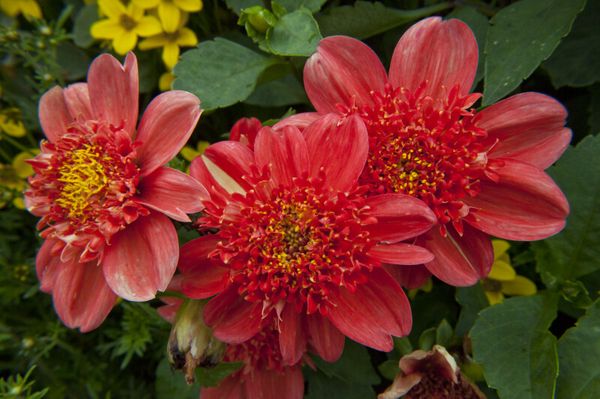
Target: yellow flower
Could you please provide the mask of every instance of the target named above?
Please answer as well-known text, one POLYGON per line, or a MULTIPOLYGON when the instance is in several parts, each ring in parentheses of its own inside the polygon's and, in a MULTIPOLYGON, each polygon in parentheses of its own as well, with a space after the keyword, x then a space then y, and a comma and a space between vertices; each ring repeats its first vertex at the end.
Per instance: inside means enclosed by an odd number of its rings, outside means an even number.
POLYGON ((2 209, 10 200, 16 208, 24 209, 24 202, 22 199, 22 192, 26 187, 25 181, 18 176, 12 165, 8 165, 0 164, 0 209, 2 209))
POLYGON ((537 291, 536 285, 532 281, 525 277, 516 274, 515 270, 511 265, 509 256, 507 252, 510 246, 509 243, 503 240, 492 240, 494 251, 494 262, 491 270, 488 276, 482 282, 484 290, 490 304, 494 305, 503 301, 504 295, 515 296, 525 296, 534 295, 537 291))
POLYGON ((30 176, 34 174, 34 169, 25 161, 32 158, 40 152, 39 149, 32 149, 29 151, 25 151, 18 154, 13 158, 12 165, 13 168, 18 177, 25 179, 30 176))
POLYGON ((23 14, 26 18, 31 17, 37 19, 41 19, 42 15, 41 10, 38 4, 35 0, 0 0, 0 9, 7 15, 11 17, 15 17, 20 14, 23 14))
POLYGON ((162 59, 168 69, 172 69, 174 67, 178 60, 180 52, 180 47, 190 47, 195 46, 198 42, 196 35, 192 30, 184 27, 181 27, 172 33, 164 32, 148 38, 140 42, 139 46, 140 50, 146 50, 163 47, 162 59))
POLYGON ((95 22, 91 27, 91 35, 97 39, 107 39, 112 40, 112 46, 117 53, 123 55, 135 48, 139 36, 144 37, 155 35, 161 32, 161 26, 159 21, 153 16, 144 16, 144 10, 131 3, 126 7, 118 0, 98 0, 98 4, 101 12, 109 18, 95 22))
POLYGON ((16 108, 8 108, 0 111, 0 133, 5 133, 10 136, 17 137, 22 137, 26 134, 25 128, 20 118, 20 111, 16 108))
POLYGON ((169 32, 175 32, 181 24, 181 20, 183 19, 182 11, 187 12, 196 12, 201 10, 203 6, 202 0, 131 0, 139 7, 145 9, 157 8, 159 18, 162 24, 164 31, 169 32))
POLYGON ((199 141, 196 146, 196 149, 192 148, 193 147, 187 146, 183 147, 180 153, 184 159, 185 159, 190 162, 198 156, 203 154, 203 153, 210 144, 209 142, 203 141, 199 141))
POLYGON ((172 84, 174 80, 175 77, 171 71, 167 71, 160 76, 159 81, 159 89, 162 91, 166 91, 171 90, 172 84))

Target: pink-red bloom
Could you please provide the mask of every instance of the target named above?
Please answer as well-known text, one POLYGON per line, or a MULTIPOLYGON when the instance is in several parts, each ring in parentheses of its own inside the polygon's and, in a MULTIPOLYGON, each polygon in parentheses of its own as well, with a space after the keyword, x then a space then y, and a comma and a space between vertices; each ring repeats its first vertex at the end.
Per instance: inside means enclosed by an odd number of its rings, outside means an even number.
MULTIPOLYGON (((419 237, 416 243, 434 252, 435 259, 425 264, 426 269, 398 269, 397 277, 409 286, 417 286, 431 273, 451 285, 469 285, 488 274, 493 260, 493 253, 489 235, 511 240, 538 240, 552 235, 563 229, 569 208, 565 197, 550 177, 542 171, 555 162, 568 145, 572 132, 565 127, 566 109, 555 100, 539 93, 520 93, 477 112, 472 107, 481 94, 469 94, 478 65, 478 48, 473 34, 466 24, 456 19, 442 21, 438 16, 423 20, 410 28, 399 41, 394 52, 388 74, 374 52, 358 40, 342 36, 329 37, 322 40, 316 53, 307 62, 304 72, 305 90, 319 114, 359 115, 368 130, 370 149, 366 165, 359 182, 368 186, 368 195, 377 196, 386 193, 403 193, 423 200, 437 216, 438 227, 419 237)), ((296 116, 285 124, 303 125, 317 115, 309 113, 296 116)))
POLYGON ((363 344, 382 350, 392 350, 392 336, 405 336, 411 329, 410 308, 403 290, 387 271, 399 265, 415 265, 432 260, 432 255, 422 248, 401 242, 423 233, 433 226, 436 217, 422 201, 402 194, 385 194, 366 198, 357 183, 367 158, 368 138, 364 124, 355 116, 341 119, 329 114, 300 132, 295 126, 276 129, 264 127, 257 135, 252 149, 238 141, 225 141, 211 145, 202 156, 192 162, 190 173, 207 187, 211 195, 199 224, 200 230, 212 232, 182 246, 179 264, 182 292, 194 299, 212 298, 205 307, 204 318, 218 339, 231 343, 243 343, 275 320, 284 365, 295 365, 308 348, 330 362, 337 359, 342 352, 345 335, 363 344))
POLYGON ((42 291, 52 293, 56 311, 67 326, 88 331, 98 326, 111 310, 117 295, 128 300, 141 301, 152 299, 158 290, 164 290, 175 272, 179 251, 176 231, 168 217, 185 222, 191 221, 186 214, 200 211, 202 207, 197 198, 207 197, 206 190, 194 179, 178 171, 164 166, 183 146, 192 132, 201 114, 200 102, 193 94, 180 91, 171 91, 160 95, 149 105, 136 130, 138 115, 138 74, 136 57, 130 52, 123 65, 110 55, 101 55, 92 62, 88 74, 88 83, 78 83, 65 88, 56 87, 44 94, 39 103, 39 118, 47 140, 42 142, 40 154, 30 161, 36 173, 29 181, 31 187, 26 193, 27 208, 35 215, 41 217, 38 227, 45 240, 35 261, 42 291))

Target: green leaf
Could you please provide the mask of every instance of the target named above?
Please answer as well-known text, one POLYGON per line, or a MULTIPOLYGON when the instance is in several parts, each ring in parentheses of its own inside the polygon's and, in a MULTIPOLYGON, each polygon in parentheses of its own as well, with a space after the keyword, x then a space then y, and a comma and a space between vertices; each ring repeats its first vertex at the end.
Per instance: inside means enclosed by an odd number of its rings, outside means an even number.
POLYGON ((64 79, 69 81, 78 80, 85 77, 90 63, 90 58, 86 53, 76 46, 69 42, 63 42, 58 45, 56 50, 57 52, 57 60, 63 71, 64 79))
POLYGON ((382 376, 389 380, 394 380, 395 376, 399 373, 400 369, 399 368, 399 359, 389 359, 383 362, 384 363, 379 364, 378 369, 382 376))
POLYGON ((591 134, 595 134, 600 133, 600 84, 595 84, 589 88, 590 94, 591 99, 590 99, 588 124, 591 134))
POLYGON ((340 359, 334 363, 328 363, 319 358, 314 357, 314 362, 323 373, 328 377, 340 379, 348 383, 362 383, 370 385, 378 384, 381 381, 372 366, 369 354, 365 347, 349 340, 346 340, 343 353, 340 359))
POLYGON ((382 3, 378 2, 373 3, 364 1, 357 1, 353 6, 347 6, 333 7, 316 16, 317 22, 324 37, 334 35, 346 35, 361 39, 367 38, 444 10, 450 7, 449 3, 442 3, 413 10, 402 10, 385 7, 382 3))
POLYGON ((258 5, 263 5, 263 2, 260 0, 227 0, 225 1, 228 7, 232 10, 238 15, 240 15, 242 9, 243 9, 258 5))
POLYGON ((551 57, 543 65, 549 74, 553 85, 557 88, 564 86, 581 87, 600 81, 600 29, 598 29, 598 21, 600 21, 600 1, 588 1, 585 9, 576 19, 571 32, 561 43, 551 57))
POLYGON ((557 383, 557 398, 582 399, 597 399, 600 392, 600 354, 600 299, 591 306, 583 317, 579 319, 575 327, 570 328, 558 341, 558 348, 560 371, 557 383))
POLYGON ((221 362, 214 367, 208 368, 201 367, 196 370, 196 377, 200 385, 206 387, 212 387, 216 386, 224 379, 231 374, 239 370, 243 366, 243 362, 221 362))
POLYGON ((308 388, 304 399, 356 399, 375 398, 375 392, 370 385, 353 382, 348 382, 335 378, 327 376, 321 373, 306 369, 305 376, 308 383, 308 388))
POLYGON ((295 104, 306 103, 308 102, 303 86, 294 76, 289 74, 278 79, 270 81, 258 86, 252 95, 244 102, 248 104, 269 107, 286 106, 295 104))
POLYGON ((550 399, 554 397, 555 383, 558 372, 556 338, 547 330, 556 316, 557 298, 549 295, 528 297, 515 297, 483 310, 471 331, 474 359, 484 367, 484 373, 489 386, 498 390, 499 396, 504 399, 550 399))
POLYGON ((327 0, 276 0, 282 6, 289 12, 296 10, 303 7, 309 10, 314 13, 320 10, 322 6, 327 0))
POLYGON ((536 254, 537 268, 540 273, 545 284, 552 287, 558 285, 567 280, 572 280, 600 269, 600 205, 600 159, 598 155, 600 151, 600 138, 593 136, 588 136, 575 147, 569 148, 555 166, 551 167, 548 171, 563 191, 570 202, 571 210, 565 229, 558 234, 543 241, 533 243, 532 247, 536 254))
POLYGON ((275 25, 267 31, 267 44, 272 53, 284 56, 310 56, 316 49, 318 43, 322 38, 317 24, 309 10, 302 8, 299 10, 283 15, 275 25))
POLYGON ((522 81, 526 78, 546 59, 551 55, 558 45, 562 37, 567 35, 576 16, 583 8, 586 0, 521 0, 499 11, 492 19, 485 46, 485 79, 483 105, 487 106, 497 101, 518 87, 522 81))
POLYGON ((456 300, 462 307, 456 327, 456 336, 463 336, 467 334, 472 327, 480 311, 489 306, 489 303, 485 295, 481 284, 476 284, 470 287, 461 287, 456 289, 456 300))
POLYGON ((98 12, 98 7, 95 3, 82 7, 75 18, 73 30, 73 40, 78 47, 87 48, 92 45, 95 39, 91 35, 90 31, 91 25, 99 19, 98 12))
POLYGON ((157 399, 169 399, 173 398, 184 399, 198 399, 200 388, 200 384, 196 383, 192 385, 187 385, 183 372, 172 370, 166 357, 159 363, 159 364, 156 370, 155 393, 157 399))
POLYGON ((268 67, 278 62, 276 59, 266 57, 234 42, 219 37, 214 40, 200 43, 196 49, 185 52, 174 70, 176 78, 173 85, 175 89, 180 89, 190 91, 201 99, 203 109, 210 110, 228 106, 244 100, 253 92, 260 74, 268 67))
POLYGON ((479 50, 479 62, 476 76, 473 83, 475 87, 483 77, 485 61, 484 47, 485 45, 489 24, 488 18, 484 15, 478 12, 474 7, 456 7, 446 18, 450 19, 455 18, 465 22, 472 30, 476 38, 479 50))

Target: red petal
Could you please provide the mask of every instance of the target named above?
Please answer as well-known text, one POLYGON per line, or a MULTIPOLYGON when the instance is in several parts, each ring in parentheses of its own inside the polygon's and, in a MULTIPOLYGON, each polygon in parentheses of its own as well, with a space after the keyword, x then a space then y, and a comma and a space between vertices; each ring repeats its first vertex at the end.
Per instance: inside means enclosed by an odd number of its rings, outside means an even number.
POLYGON ((257 136, 254 148, 256 164, 261 171, 266 167, 270 170, 272 179, 275 183, 290 186, 292 185, 294 177, 299 177, 308 171, 309 156, 305 139, 297 128, 292 126, 289 126, 279 130, 274 130, 268 126, 261 129, 257 136))
POLYGON ((157 308, 157 313, 164 319, 170 323, 174 324, 177 312, 183 302, 183 300, 179 298, 171 297, 164 297, 160 300, 166 303, 166 304, 157 308))
POLYGON ((203 209, 202 201, 209 200, 209 195, 205 188, 196 180, 190 176, 176 170, 166 167, 161 167, 151 174, 142 179, 138 188, 140 194, 136 197, 136 201, 162 213, 176 220, 183 222, 189 222, 191 221, 186 214, 196 213, 203 209))
POLYGON ((358 105, 372 105, 371 91, 382 91, 387 80, 386 72, 377 55, 366 45, 358 40, 344 36, 333 36, 321 40, 316 53, 311 56, 304 67, 304 83, 307 94, 316 110, 321 113, 338 112, 336 104, 352 105, 354 103, 358 105))
POLYGON ((280 129, 287 126, 294 126, 302 131, 309 125, 321 117, 320 113, 314 112, 306 112, 292 115, 281 120, 274 125, 273 124, 273 129, 280 129))
POLYGON ((136 142, 141 143, 138 153, 138 163, 141 169, 142 176, 148 175, 172 159, 183 147, 191 135, 202 112, 198 98, 191 93, 174 90, 160 94, 150 103, 141 119, 136 142))
POLYGON ((206 188, 210 195, 211 201, 218 203, 222 208, 228 201, 230 196, 228 192, 220 183, 227 184, 227 182, 231 182, 235 183, 235 187, 229 189, 233 192, 237 188, 241 192, 245 191, 243 189, 223 172, 215 173, 215 165, 209 159, 208 163, 210 163, 213 169, 213 174, 207 167, 206 157, 198 156, 191 162, 189 171, 190 175, 202 184, 206 188), (214 172, 217 176, 221 175, 229 178, 225 182, 222 177, 219 182, 213 175, 214 172))
POLYGON ((65 102, 72 119, 83 121, 93 119, 88 88, 87 83, 78 83, 67 86, 63 91, 65 102))
POLYGON ((236 141, 221 141, 210 146, 206 149, 202 158, 214 178, 223 187, 229 192, 241 192, 251 189, 251 185, 242 177, 252 175, 251 165, 255 163, 255 157, 252 151, 245 145, 236 141), (206 162, 207 158, 210 162, 206 162))
POLYGON ((231 129, 230 134, 229 140, 241 142, 247 146, 252 149, 257 135, 259 131, 262 127, 261 121, 256 118, 252 117, 253 118, 241 118, 235 123, 231 129))
POLYGON ((454 286, 468 286, 487 276, 493 262, 493 249, 489 237, 485 234, 465 224, 462 238, 453 229, 449 229, 447 236, 443 237, 436 228, 419 239, 418 243, 426 247, 435 255, 435 259, 425 265, 430 272, 442 281, 454 286))
POLYGON ((304 380, 300 367, 286 367, 283 372, 268 370, 257 370, 245 376, 246 394, 246 399, 302 399, 304 396, 304 380))
POLYGON ((537 240, 546 238, 559 232, 564 227, 566 218, 569 212, 569 205, 562 191, 547 174, 537 168, 525 163, 508 159, 502 159, 504 166, 497 170, 500 179, 498 183, 487 181, 481 181, 481 192, 474 198, 470 198, 464 201, 472 208, 466 219, 471 225, 491 235, 508 240, 537 240))
POLYGON ((232 344, 241 343, 251 338, 258 333, 261 328, 262 316, 262 304, 259 302, 252 303, 244 300, 242 296, 238 294, 236 286, 231 287, 208 302, 204 310, 204 320, 213 330, 214 336, 220 340, 232 344))
POLYGON ((368 275, 369 283, 358 286, 354 294, 345 289, 341 289, 337 298, 333 299, 335 304, 329 308, 329 319, 343 334, 356 341, 377 350, 388 351, 393 350, 393 342, 391 336, 405 336, 410 332, 412 321, 410 306, 402 288, 393 278, 382 269, 376 268, 368 275))
POLYGON ((426 267, 422 266, 401 267, 394 265, 383 265, 384 269, 403 287, 410 289, 420 288, 431 276, 431 274, 426 267))
POLYGON ((133 137, 138 117, 139 87, 137 60, 134 53, 128 53, 123 66, 110 54, 102 54, 93 61, 88 72, 88 88, 92 112, 97 120, 105 121, 116 127, 121 127, 133 137))
POLYGON ((111 242, 106 248, 102 264, 105 277, 108 284, 116 294, 125 299, 132 301, 146 301, 154 298, 157 291, 165 291, 176 269, 179 252, 177 233, 171 221, 165 216, 159 213, 153 212, 148 216, 142 217, 114 236, 111 242))
POLYGON ((181 289, 184 294, 193 299, 202 299, 210 297, 224 290, 228 282, 229 272, 229 268, 223 267, 219 261, 208 257, 208 254, 213 251, 220 240, 217 236, 211 235, 206 235, 190 241, 181 247, 178 267, 182 274, 182 282, 181 289))
POLYGON ((306 128, 304 132, 310 157, 310 174, 317 177, 322 169, 325 174, 326 180, 329 186, 340 191, 347 191, 352 189, 357 183, 358 178, 362 172, 368 155, 368 135, 366 127, 360 117, 355 115, 345 118, 341 118, 333 114, 328 114, 306 128))
POLYGON ((345 337, 337 328, 333 326, 329 320, 318 313, 316 313, 306 317, 307 322, 308 340, 312 350, 320 357, 327 362, 333 362, 337 361, 343 352, 345 337))
POLYGON ((555 162, 566 149, 571 139, 571 130, 564 128, 567 112, 565 108, 556 100, 548 96, 538 93, 529 92, 515 95, 488 107, 477 114, 478 126, 487 130, 491 142, 498 141, 489 153, 489 158, 512 158, 528 163, 541 169, 545 169, 555 162))
POLYGON ((248 399, 243 393, 243 382, 241 381, 241 377, 239 373, 234 373, 223 380, 217 387, 211 388, 202 387, 200 391, 200 397, 203 399, 248 399))
POLYGON ((367 229, 374 240, 392 243, 406 240, 415 237, 428 231, 437 221, 436 217, 427 205, 423 202, 413 197, 401 194, 390 194, 392 193, 374 196, 367 198, 367 205, 371 208, 367 213, 377 218, 377 223, 367 226, 367 229))
POLYGON ((414 92, 423 82, 427 82, 424 94, 429 95, 435 99, 445 99, 450 90, 456 85, 460 85, 459 95, 466 96, 471 89, 478 65, 478 45, 472 32, 466 24, 456 19, 452 19, 444 21, 439 17, 432 17, 423 20, 416 24, 406 31, 399 41, 394 51, 390 67, 389 76, 390 82, 396 87, 404 87, 414 92))
POLYGON ((398 265, 419 265, 431 261, 434 257, 432 253, 426 249, 419 246, 403 243, 398 243, 394 244, 382 244, 376 245, 369 250, 368 255, 383 263, 398 265))
POLYGON ((293 305, 287 304, 283 309, 279 323, 279 341, 283 364, 290 366, 294 365, 299 362, 306 351, 306 337, 303 330, 301 322, 301 314, 296 311, 293 305))
POLYGON ((64 324, 71 328, 79 328, 83 332, 91 331, 100 325, 110 312, 116 301, 116 296, 106 284, 101 267, 94 262, 83 263, 71 262, 66 263, 56 262, 57 272, 55 284, 52 290, 54 305, 57 312, 64 324))
POLYGON ((66 131, 68 126, 73 120, 68 110, 64 97, 62 88, 55 86, 44 94, 40 99, 39 106, 39 117, 41 126, 45 134, 49 141, 53 142, 59 139, 66 131))
POLYGON ((44 241, 44 242, 38 252, 36 259, 36 273, 40 283, 40 290, 49 294, 52 291, 56 277, 59 265, 61 263, 59 257, 62 246, 58 240, 48 239, 44 241))

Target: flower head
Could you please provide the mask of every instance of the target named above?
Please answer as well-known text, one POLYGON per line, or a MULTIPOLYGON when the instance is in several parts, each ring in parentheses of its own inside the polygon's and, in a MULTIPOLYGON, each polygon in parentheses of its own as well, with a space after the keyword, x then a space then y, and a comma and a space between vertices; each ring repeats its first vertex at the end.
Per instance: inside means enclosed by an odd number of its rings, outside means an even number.
MULTIPOLYGON (((439 226, 419 238, 417 242, 434 252, 435 257, 417 277, 403 275, 398 277, 418 285, 431 273, 447 283, 455 285, 471 285, 489 272, 494 257, 489 235, 512 240, 538 240, 552 235, 563 229, 569 208, 563 193, 543 170, 552 164, 568 146, 572 131, 564 127, 566 112, 562 105, 550 97, 536 93, 518 94, 478 112, 471 107, 481 94, 469 94, 477 68, 478 52, 474 35, 465 23, 455 19, 443 21, 437 16, 423 20, 410 28, 399 41, 394 52, 388 74, 374 52, 359 41, 348 37, 336 36, 323 39, 314 55, 307 62, 304 73, 307 94, 318 112, 360 116, 369 133, 369 156, 359 182, 368 186, 368 194, 403 193, 423 200, 436 215, 439 226)), ((307 114, 304 119, 316 118, 315 114, 307 114)))
POLYGON ((2 137, 2 133, 14 137, 21 137, 25 136, 26 132, 25 128, 21 119, 20 111, 16 108, 8 108, 0 111, 0 141, 2 137))
POLYGON ((137 6, 144 9, 151 9, 156 8, 160 21, 165 32, 174 32, 183 24, 182 22, 185 18, 185 12, 196 12, 201 10, 203 6, 202 0, 131 0, 137 6))
POLYGON ((38 226, 45 241, 38 254, 36 264, 42 290, 52 293, 56 310, 66 325, 88 331, 99 325, 115 303, 115 294, 128 300, 141 301, 153 298, 157 290, 165 290, 174 272, 178 257, 177 234, 167 216, 180 221, 190 221, 186 214, 199 211, 202 207, 197 200, 207 195, 205 189, 192 178, 178 171, 163 166, 175 155, 187 140, 201 114, 198 98, 189 93, 176 90, 161 94, 148 107, 136 129, 138 113, 138 84, 137 59, 129 53, 123 66, 110 55, 101 55, 91 63, 87 83, 74 84, 64 89, 56 86, 41 97, 39 108, 40 122, 47 139, 41 146, 41 153, 29 161, 36 174, 29 178, 30 187, 25 194, 28 211, 41 218, 38 226))
POLYGON ((140 50, 146 50, 163 47, 162 54, 162 59, 168 69, 172 69, 176 64, 178 60, 180 52, 180 47, 194 47, 198 42, 196 35, 192 30, 183 26, 183 23, 179 28, 171 32, 164 31, 141 41, 139 45, 140 50))
POLYGON ((537 288, 534 282, 523 276, 517 275, 511 264, 509 256, 507 252, 510 246, 509 243, 503 240, 492 240, 494 251, 494 261, 490 273, 482 282, 485 294, 491 305, 500 303, 504 300, 504 295, 517 296, 526 296, 533 295, 537 292, 537 288))
POLYGON ((95 22, 91 27, 91 35, 97 39, 107 39, 112 41, 112 46, 117 53, 122 55, 134 49, 137 43, 138 36, 147 37, 161 33, 161 26, 159 21, 154 16, 144 15, 144 10, 131 3, 126 6, 119 0, 98 0, 98 4, 101 11, 108 18, 95 22))
POLYGON ((201 230, 219 229, 215 234, 207 234, 182 246, 179 267, 182 273, 182 292, 192 298, 206 298, 218 294, 205 306, 204 317, 218 339, 231 343, 240 343, 252 337, 274 318, 279 332, 279 341, 285 365, 295 364, 309 346, 325 360, 336 360, 341 353, 345 336, 380 350, 392 350, 391 336, 405 336, 411 328, 410 309, 404 292, 386 270, 430 260, 432 255, 422 248, 400 242, 429 230, 435 219, 433 213, 420 200, 401 194, 387 194, 365 198, 363 189, 356 184, 367 157, 368 146, 366 130, 357 117, 341 118, 331 115, 318 120, 301 133, 295 126, 276 129, 264 126, 257 135, 252 149, 242 142, 227 141, 214 144, 192 162, 190 173, 209 189, 211 198, 198 225, 201 230))
POLYGON ((0 9, 7 15, 11 17, 15 17, 20 14, 26 17, 30 17, 36 19, 42 19, 42 14, 39 5, 36 0, 0 0, 0 9))

